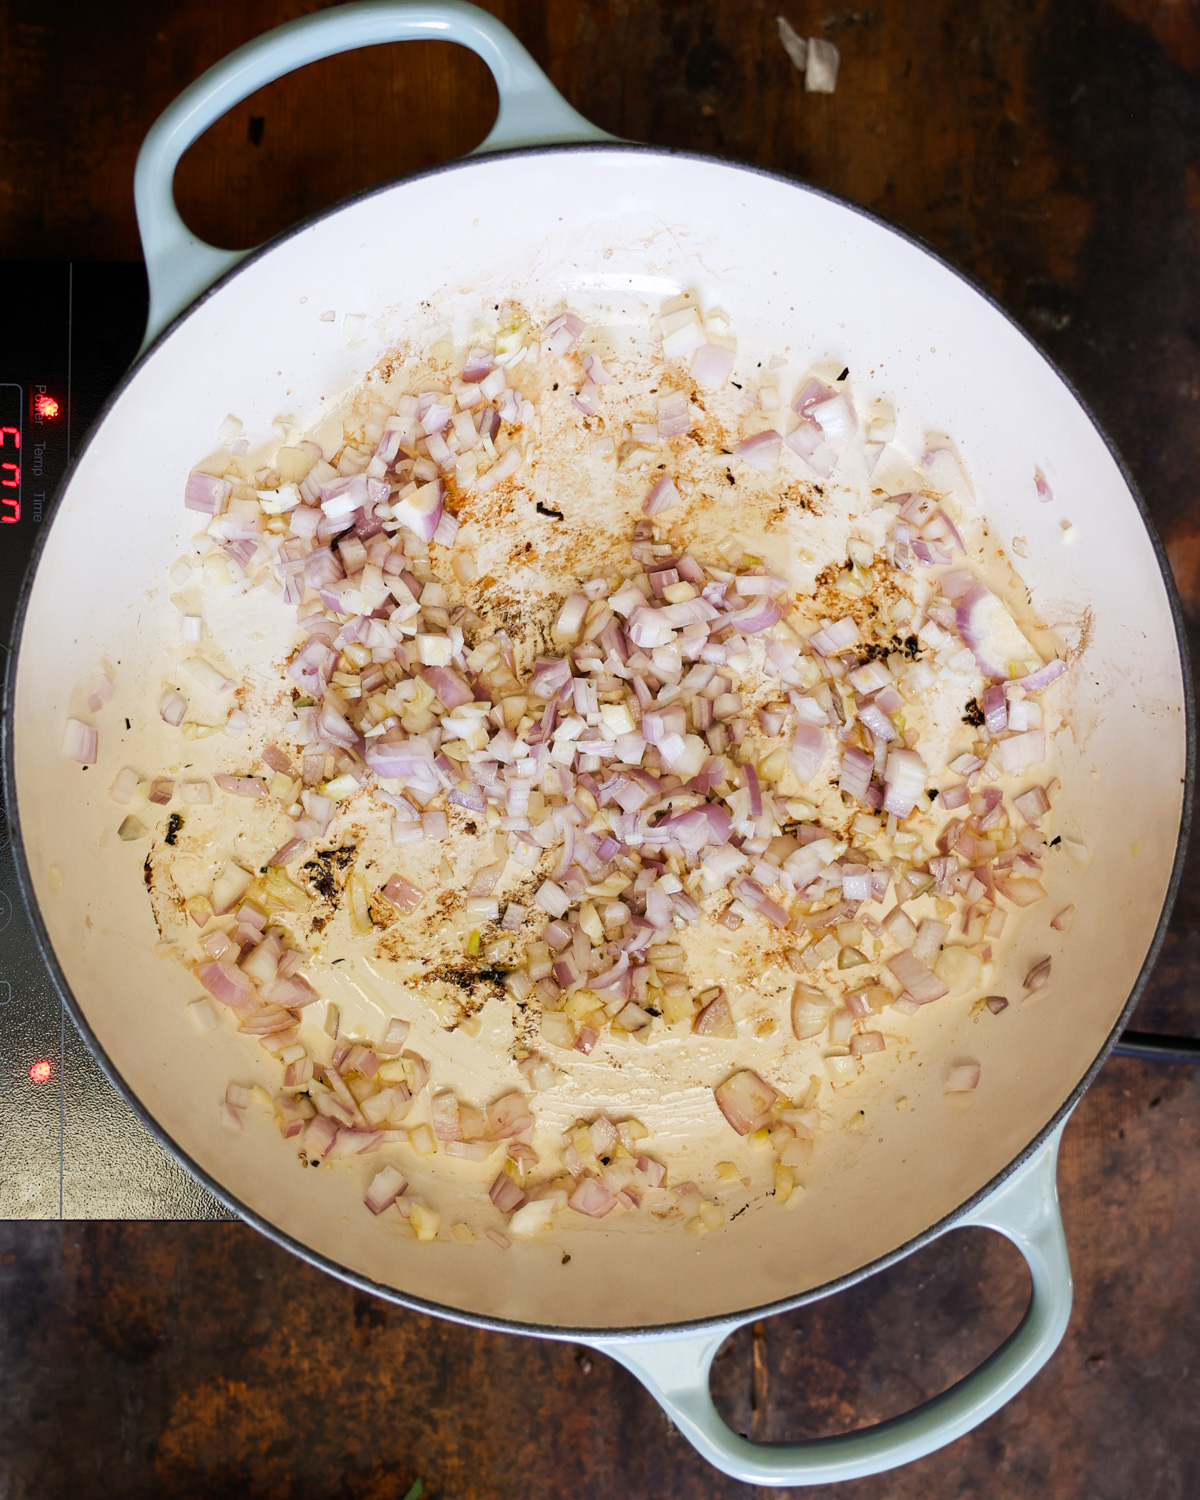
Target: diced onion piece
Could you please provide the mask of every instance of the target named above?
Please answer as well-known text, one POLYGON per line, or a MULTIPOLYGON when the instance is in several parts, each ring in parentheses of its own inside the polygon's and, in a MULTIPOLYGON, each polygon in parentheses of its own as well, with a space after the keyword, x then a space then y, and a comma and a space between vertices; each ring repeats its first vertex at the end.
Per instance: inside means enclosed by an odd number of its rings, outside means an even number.
POLYGON ((909 949, 901 952, 886 961, 888 967, 915 1003, 924 1004, 940 999, 948 993, 948 987, 923 963, 909 949))
POLYGON ((998 735, 1007 727, 1008 717, 1008 709, 1006 696, 1003 687, 994 685, 985 690, 982 700, 986 727, 990 735, 998 735))
POLYGON ((437 1239, 441 1218, 440 1214, 415 1199, 411 1205, 409 1220, 418 1240, 422 1242, 431 1242, 437 1239))
POLYGON ((554 318, 546 327, 543 335, 552 354, 563 355, 573 347, 585 327, 583 320, 575 314, 568 311, 554 318))
POLYGON ((477 493, 487 493, 514 475, 521 464, 522 456, 520 449, 513 444, 488 471, 475 482, 474 488, 477 493))
POLYGON ((736 1072, 713 1089, 715 1101, 728 1122, 739 1135, 746 1135, 762 1126, 778 1096, 775 1090, 753 1070, 744 1069, 736 1072))
POLYGON ((1068 663, 1060 659, 1055 659, 1033 672, 1019 679, 1019 684, 1026 693, 1040 692, 1068 670, 1068 663))
POLYGON ((242 961, 240 967, 255 983, 262 985, 271 984, 276 978, 278 962, 275 954, 269 944, 264 943, 252 948, 242 961))
POLYGON ((594 354, 586 354, 583 358, 584 369, 592 383, 597 386, 605 386, 615 383, 614 378, 604 367, 599 357, 594 354))
POLYGON ((549 1044, 566 1049, 575 1048, 577 1035, 574 1023, 568 1016, 558 1012, 547 1011, 542 1014, 540 1026, 541 1035, 549 1044))
POLYGON ((127 805, 135 794, 140 780, 137 773, 132 768, 124 767, 118 774, 109 790, 109 795, 111 799, 121 805, 127 805))
POLYGON ((821 656, 835 655, 856 644, 860 638, 859 627, 852 617, 846 616, 819 630, 809 637, 809 646, 821 656))
POLYGON ((494 354, 485 348, 473 347, 469 352, 460 377, 464 383, 479 384, 494 367, 494 354))
POLYGON ((445 840, 448 836, 448 821, 447 814, 443 811, 435 811, 422 814, 421 821, 422 832, 426 839, 432 841, 445 840))
MULTIPOLYGON (((437 526, 432 537, 432 541, 442 546, 449 547, 453 546, 460 528, 459 520, 444 509, 439 517, 437 526)), ((460 582, 468 581, 460 578, 460 582)), ((456 569, 456 578, 458 574, 456 569)))
POLYGON ((568 596, 560 610, 554 625, 554 635, 560 640, 573 643, 577 640, 589 603, 587 597, 580 592, 568 596))
POLYGON ((902 947, 910 947, 917 937, 917 929, 902 907, 898 906, 883 920, 882 925, 890 937, 902 947))
POLYGON ((114 691, 113 683, 102 668, 97 668, 93 674, 86 702, 87 709, 91 712, 97 712, 112 698, 114 691))
POLYGON ((737 347, 735 340, 722 338, 709 333, 705 342, 697 346, 693 355, 690 368, 691 376, 698 386, 708 389, 721 389, 732 373, 737 347))
POLYGON ((795 987, 791 1004, 791 1021, 794 1034, 800 1041, 822 1034, 827 1024, 833 1002, 821 992, 798 983, 795 987))
POLYGON ((945 984, 952 993, 974 989, 979 982, 981 971, 981 961, 978 955, 968 948, 960 945, 951 945, 942 949, 933 966, 934 975, 945 984))
POLYGON ((197 979, 206 990, 222 1003, 235 1009, 243 1009, 252 999, 252 987, 250 979, 233 964, 223 960, 214 960, 200 965, 197 971, 197 979))
POLYGON ((424 893, 397 874, 383 888, 383 895, 406 914, 412 914, 424 898, 424 893))
POLYGON ((927 769, 920 755, 911 749, 893 748, 889 750, 884 777, 885 785, 884 810, 901 818, 907 817, 924 791, 927 777, 927 769))
POLYGON ((859 1056, 879 1052, 885 1050, 885 1040, 883 1034, 877 1031, 857 1033, 850 1038, 849 1049, 852 1056, 859 1056))
POLYGON ((267 794, 266 782, 261 778, 238 776, 221 773, 216 773, 213 778, 219 788, 232 795, 253 799, 264 798, 267 794))
POLYGON ((672 477, 665 474, 656 482, 647 495, 643 503, 643 513, 647 516, 653 516, 666 510, 677 503, 681 498, 672 477))
POLYGON ((553 1197, 528 1201, 515 1211, 509 1222, 508 1228, 512 1234, 523 1237, 533 1236, 549 1228, 556 1206, 553 1197))
POLYGON ((666 1170, 663 1164, 652 1158, 643 1155, 638 1157, 636 1161, 636 1169, 646 1177, 650 1186, 655 1187, 662 1186, 666 1178, 666 1170))
POLYGON ((693 1034, 733 1040, 737 1037, 737 1029, 728 1000, 723 990, 695 1016, 692 1027, 693 1034))
POLYGON ((1027 907, 1044 898, 1046 894, 1045 889, 1037 879, 1031 877, 1015 876, 1007 874, 998 874, 995 878, 996 889, 1009 900, 1019 907, 1027 907))
POLYGON ((1011 773, 1021 771, 1044 761, 1046 752, 1046 735, 1043 729, 1033 729, 998 741, 995 747, 1001 770, 1011 773))
POLYGON ((750 466, 763 472, 769 472, 777 468, 782 444, 781 434, 774 430, 767 430, 744 440, 734 449, 734 455, 750 466))
POLYGON ((404 1193, 408 1184, 401 1172, 393 1164, 388 1164, 374 1175, 363 1200, 374 1215, 379 1216, 404 1193))
POLYGON ((525 1193, 505 1168, 498 1173, 488 1192, 492 1202, 501 1213, 512 1213, 525 1202, 525 1193))
POLYGON ((536 903, 554 919, 565 915, 571 903, 570 898, 560 885, 547 879, 539 888, 534 897, 536 903))
POLYGON ((492 1137, 499 1140, 512 1138, 533 1127, 534 1119, 528 1108, 525 1096, 517 1091, 511 1091, 488 1105, 486 1112, 489 1131, 492 1137))
POLYGON ((453 650, 450 638, 446 635, 438 633, 418 632, 416 639, 417 650, 419 659, 423 665, 449 667, 453 657, 453 650))
POLYGON ((219 514, 233 489, 230 481, 194 471, 189 476, 185 487, 184 500, 185 508, 209 515, 219 514))
POLYGON ((395 520, 427 544, 433 540, 441 517, 444 497, 444 485, 440 479, 433 479, 408 494, 396 498, 392 503, 395 520))
POLYGON ((969 1063, 953 1067, 945 1080, 944 1089, 946 1094, 967 1093, 975 1090, 980 1080, 981 1068, 978 1063, 969 1063))
POLYGON ((835 442, 841 442, 853 434, 857 426, 855 413, 847 397, 843 395, 837 395, 829 399, 815 404, 810 411, 810 416, 821 428, 826 438, 835 442))
POLYGON ((808 722, 799 722, 787 757, 800 782, 810 782, 820 769, 828 751, 829 735, 827 728, 808 722))
POLYGON ((328 1116, 318 1114, 309 1123, 304 1133, 303 1142, 304 1150, 309 1159, 320 1161, 327 1155, 337 1136, 339 1128, 337 1122, 328 1116))
POLYGON ((1019 628, 1005 604, 981 583, 975 582, 958 599, 956 621, 958 634, 972 650, 983 673, 994 680, 1002 681, 1036 672, 1042 665, 1041 659, 1019 628))
POLYGON ((187 1009, 189 1018, 198 1035, 207 1035, 219 1025, 218 1018, 208 1001, 204 999, 199 999, 189 1003, 187 1009))
POLYGON ((74 718, 67 718, 63 741, 63 755, 83 765, 94 765, 98 757, 98 734, 96 729, 74 718))
POLYGON ((214 881, 210 897, 215 915, 222 915, 232 909, 247 891, 253 879, 251 872, 234 863, 228 863, 214 881))
POLYGON ((615 1017, 615 1024, 627 1031, 636 1032, 650 1026, 652 1021, 650 1014, 630 1000, 615 1017))
POLYGON ((670 359, 686 357, 705 343, 705 334, 699 311, 692 305, 659 316, 659 324, 664 357, 670 359))
POLYGON ((1031 827, 1038 827, 1050 806, 1049 799, 1043 787, 1035 786, 1014 798, 1014 805, 1031 827))
POLYGON ((182 666, 199 686, 205 690, 217 693, 223 693, 233 688, 234 682, 202 657, 195 656, 183 659, 182 666))
POLYGON ((667 439, 686 434, 691 428, 691 421, 686 394, 680 391, 658 396, 658 425, 660 436, 667 439))
POLYGON ((949 931, 949 924, 943 921, 929 918, 920 921, 916 940, 911 945, 912 955, 924 964, 930 964, 937 955, 949 931))
POLYGON ((356 872, 348 877, 345 887, 346 904, 349 911, 352 930, 360 936, 370 933, 373 926, 370 913, 370 901, 364 877, 356 872))
POLYGON ((1049 982, 1052 964, 1051 959, 1046 958, 1033 965, 1025 976, 1024 985, 1025 989, 1031 992, 1045 988, 1049 982))
POLYGON ((252 1101, 252 1090, 250 1086, 241 1084, 231 1083, 227 1086, 225 1099, 227 1104, 236 1109, 246 1109, 252 1101))
POLYGON ((839 790, 861 802, 865 798, 872 779, 873 759, 855 746, 846 746, 844 750, 839 781, 839 790))
POLYGON ((616 1195, 603 1183, 593 1177, 583 1177, 568 1199, 568 1206, 577 1213, 595 1218, 601 1218, 607 1215, 616 1204, 616 1195))

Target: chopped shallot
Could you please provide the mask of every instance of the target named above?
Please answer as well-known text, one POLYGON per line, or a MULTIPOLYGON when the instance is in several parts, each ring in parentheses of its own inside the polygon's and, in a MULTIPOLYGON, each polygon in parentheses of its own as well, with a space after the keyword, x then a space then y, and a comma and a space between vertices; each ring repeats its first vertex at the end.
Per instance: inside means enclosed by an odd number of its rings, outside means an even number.
POLYGON ((738 1071, 714 1088, 715 1100, 725 1118, 738 1134, 745 1135, 757 1129, 762 1125, 777 1097, 776 1091, 755 1072, 747 1069, 738 1071))
MULTIPOLYGON (((384 1149, 492 1166, 487 1213, 506 1215, 513 1235, 541 1234, 561 1213, 614 1220, 654 1203, 678 1204, 690 1232, 708 1233, 726 1218, 701 1181, 672 1187, 639 1122, 601 1114, 566 1128, 555 1152, 537 1095, 665 1043, 711 1059, 742 1032, 764 1037, 790 1021, 789 1047, 811 1049, 814 1070, 794 1100, 762 1073, 739 1067, 713 1086, 714 1101, 733 1131, 770 1145, 775 1199, 797 1202, 820 1120, 819 1089, 853 1083, 885 1049, 902 1061, 922 1037, 921 1007, 939 1000, 937 1027, 1008 1000, 978 994, 1002 932, 1044 899, 1053 867, 1051 749, 1059 721, 1049 689, 1068 663, 1042 659, 1006 602, 979 576, 969 481, 954 451, 937 438, 911 480, 855 526, 818 592, 779 539, 685 529, 690 505, 716 516, 715 500, 692 477, 707 396, 730 382, 738 349, 719 310, 704 313, 690 293, 661 309, 652 383, 642 390, 622 353, 616 381, 571 310, 532 328, 510 308, 429 388, 367 403, 343 439, 301 440, 244 481, 242 423, 228 419, 229 479, 193 471, 183 498, 207 528, 171 574, 240 592, 266 586, 298 619, 282 717, 261 740, 262 705, 229 676, 197 651, 218 616, 181 595, 185 647, 157 701, 173 764, 119 772, 110 789, 124 842, 148 838, 156 861, 185 833, 183 925, 203 998, 187 1007, 198 1034, 226 1023, 259 1042, 276 1068, 275 1120, 308 1160, 345 1172, 384 1149), (324 961, 308 971, 305 914, 321 903, 312 932, 380 942, 381 929, 430 945, 463 1001, 456 1050, 495 1029, 493 994, 528 1025, 509 1091, 475 1099, 447 1087, 438 1055, 406 1051, 411 1023, 394 1018, 372 1036, 323 993, 324 961), (631 542, 618 558, 598 556, 545 606, 534 638, 513 639, 489 606, 497 588, 485 507, 527 505, 543 550, 591 520, 574 492, 531 500, 545 473, 537 447, 555 401, 574 426, 587 471, 605 453, 635 512, 631 542), (753 1002, 704 971, 691 935, 758 937, 796 982, 786 1015, 776 987, 753 1002), (246 863, 196 860, 217 814, 240 823, 246 863), (373 808, 399 870, 387 879, 358 846, 373 808), (220 734, 217 767, 182 744, 220 734), (513 497, 485 498, 515 478, 513 497)), ((712 401, 751 429, 719 457, 720 490, 775 502, 786 472, 851 486, 896 436, 894 412, 860 413, 845 369, 782 392, 784 357, 712 401)), ((377 1216, 394 1206, 421 1242, 439 1238, 441 1217, 388 1161, 366 1181, 364 1203, 377 1216)), ((810 89, 834 89, 837 48, 779 28, 810 89)), ((88 766, 98 757, 97 730, 68 719, 63 753, 88 766)), ((221 1110, 230 1130, 264 1090, 232 1083, 221 1110)), ((976 1062, 949 1071, 946 1094, 969 1096, 981 1073, 976 1062)), ((101 673, 79 701, 100 713, 114 688, 101 673)), ((1047 986, 1049 958, 1026 974, 1027 994, 1047 986)), ((450 1237, 468 1247, 477 1233, 456 1221, 450 1237)), ((1076 908, 1065 906, 1049 925, 1065 932, 1076 908)), ((720 1163, 718 1180, 737 1180, 741 1164, 720 1163)))
POLYGON ((1024 986, 1027 991, 1032 992, 1044 988, 1049 982, 1052 964, 1051 959, 1046 958, 1033 965, 1025 976, 1024 986))
POLYGON ((95 764, 98 757, 98 734, 96 729, 70 717, 66 722, 66 727, 63 740, 63 755, 85 766, 95 764))
POLYGON ((953 1067, 945 1080, 944 1089, 946 1094, 968 1093, 975 1090, 980 1080, 981 1070, 979 1063, 969 1063, 953 1067))

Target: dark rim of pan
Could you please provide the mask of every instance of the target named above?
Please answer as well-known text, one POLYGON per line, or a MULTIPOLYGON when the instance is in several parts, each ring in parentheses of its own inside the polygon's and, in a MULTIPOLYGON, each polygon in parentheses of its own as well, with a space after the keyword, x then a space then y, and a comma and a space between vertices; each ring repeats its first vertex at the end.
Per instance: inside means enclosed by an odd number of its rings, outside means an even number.
POLYGON ((991 294, 917 236, 857 204, 776 171, 706 153, 619 142, 586 142, 516 148, 453 160, 361 191, 299 222, 248 253, 177 315, 139 356, 103 406, 50 503, 19 595, 7 668, 2 722, 5 794, 18 880, 43 958, 72 1019, 106 1075, 160 1145, 238 1217, 308 1263, 376 1297, 469 1326, 568 1340, 652 1339, 676 1332, 726 1328, 793 1309, 850 1287, 926 1245, 960 1222, 1010 1178, 1039 1148, 1068 1115, 1099 1072, 1137 1004, 1161 950, 1181 880, 1192 814, 1195 759, 1195 719, 1190 663, 1182 609, 1165 551, 1137 485, 1108 434, 1067 376, 991 294), (849 1272, 812 1289, 761 1305, 696 1319, 647 1326, 593 1327, 542 1324, 472 1312, 407 1293, 362 1275, 319 1252, 272 1224, 205 1172, 159 1125, 107 1056, 78 1005, 58 963, 36 901, 25 854, 16 795, 12 706, 17 660, 33 580, 55 512, 93 438, 141 366, 174 331, 243 269, 315 224, 405 184, 514 158, 590 153, 690 160, 762 177, 838 205, 923 252, 1001 315, 1056 375, 1091 422, 1115 462, 1137 506, 1158 561, 1172 613, 1181 668, 1185 711, 1186 774, 1178 837, 1167 893, 1144 962, 1115 1026, 1082 1078, 1032 1141, 984 1186, 944 1217, 894 1249, 849 1272))

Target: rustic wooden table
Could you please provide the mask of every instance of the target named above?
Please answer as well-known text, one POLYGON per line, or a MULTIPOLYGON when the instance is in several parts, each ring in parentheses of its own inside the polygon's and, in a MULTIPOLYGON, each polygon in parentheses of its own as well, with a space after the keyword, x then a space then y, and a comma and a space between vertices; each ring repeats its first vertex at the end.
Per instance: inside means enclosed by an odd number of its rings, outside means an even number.
MULTIPOLYGON (((998 296, 1059 363, 1116 439, 1166 538, 1188 613, 1200 612, 1200 45, 1197 0, 903 0, 871 7, 802 0, 489 0, 576 108, 618 135, 766 164, 849 197, 922 236, 998 296), (777 38, 778 10, 804 35, 828 35, 842 51, 837 94, 806 95, 777 38)), ((394 1500, 420 1475, 436 1497, 731 1497, 748 1491, 703 1465, 624 1370, 572 1347, 473 1332, 388 1307, 316 1274, 239 1225, 0 1224, 0 1496, 394 1500)), ((852 1500, 1047 1497, 1063 1500, 1193 1500, 1200 1492, 1200 1070, 1111 1059, 1066 1132, 1059 1179, 1078 1290, 1064 1345, 1023 1396, 953 1447, 895 1474, 843 1487, 852 1500)), ((208 64, 249 37, 311 7, 294 0, 122 0, 120 6, 0 0, 0 258, 136 258, 131 179, 137 144, 160 109, 208 64)), ((487 133, 496 95, 482 63, 447 44, 380 48, 322 63, 264 90, 224 118, 185 158, 177 181, 184 216, 215 243, 247 246, 353 190, 468 149, 487 133)), ((1007 1243, 978 1232, 954 1235, 835 1301, 744 1330, 719 1357, 714 1390, 728 1421, 759 1439, 801 1438, 877 1420, 943 1388, 993 1349, 1021 1316, 1028 1276, 1007 1243)), ((1194 853, 1167 947, 1136 1020, 1142 1028, 1199 1032, 1200 873, 1194 853)))

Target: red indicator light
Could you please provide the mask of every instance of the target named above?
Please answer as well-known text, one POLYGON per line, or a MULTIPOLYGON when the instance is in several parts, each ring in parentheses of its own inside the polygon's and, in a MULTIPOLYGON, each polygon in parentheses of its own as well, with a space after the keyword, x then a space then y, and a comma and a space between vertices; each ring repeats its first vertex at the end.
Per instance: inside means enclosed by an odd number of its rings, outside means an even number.
POLYGON ((34 411, 39 418, 46 419, 56 418, 60 412, 60 404, 56 397, 41 392, 34 399, 34 411))
POLYGON ((37 1084, 48 1082, 52 1075, 52 1066, 49 1060, 41 1060, 34 1063, 29 1070, 30 1077, 37 1084))

